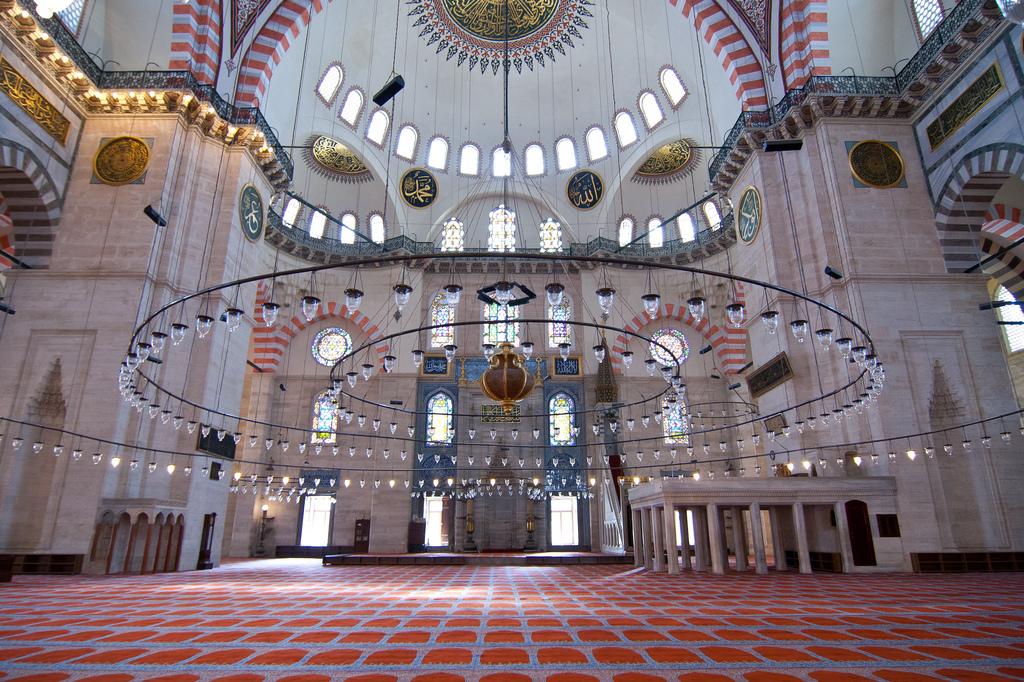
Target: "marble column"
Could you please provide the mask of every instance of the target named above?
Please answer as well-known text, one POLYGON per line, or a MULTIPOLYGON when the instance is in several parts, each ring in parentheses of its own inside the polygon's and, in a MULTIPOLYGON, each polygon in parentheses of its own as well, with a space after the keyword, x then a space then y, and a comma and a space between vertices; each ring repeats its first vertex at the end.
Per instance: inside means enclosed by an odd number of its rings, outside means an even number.
POLYGON ((706 570, 709 563, 709 554, 708 533, 707 516, 705 507, 693 507, 694 527, 695 570, 702 572, 706 570))
POLYGON ((632 520, 634 562, 635 567, 643 566, 642 521, 642 517, 640 509, 631 506, 632 520))
POLYGON ((736 571, 746 571, 748 568, 748 562, 747 545, 744 520, 742 507, 737 506, 733 506, 731 510, 733 530, 733 541, 735 550, 736 566, 736 571))
POLYGON ((675 508, 673 504, 666 502, 664 509, 664 533, 667 563, 667 570, 669 574, 675 574, 679 573, 678 544, 676 533, 675 508))
POLYGON ((688 509, 684 507, 678 509, 679 515, 679 525, 680 533, 682 570, 686 570, 691 569, 689 531, 689 523, 687 513, 688 509))
POLYGON ((749 506, 751 535, 754 552, 754 560, 756 573, 763 575, 767 573, 767 567, 761 511, 759 503, 755 502, 749 506))
POLYGON ((652 516, 650 507, 645 507, 641 509, 641 518, 642 524, 641 541, 643 557, 642 565, 648 569, 653 568, 653 559, 651 550, 652 528, 652 516))
POLYGON ((716 574, 724 574, 725 568, 723 560, 723 548, 722 526, 718 506, 714 503, 707 504, 708 527, 712 572, 716 574))
POLYGON ((845 574, 853 572, 853 562, 852 547, 845 507, 845 502, 837 502, 834 506, 834 511, 836 519, 836 528, 838 536, 838 542, 842 559, 842 570, 845 574))
POLYGON ((773 556, 775 569, 780 571, 787 570, 787 564, 778 508, 772 505, 769 509, 769 518, 771 534, 773 546, 773 556))
POLYGON ((794 528, 797 536, 799 565, 799 569, 800 573, 812 573, 810 562, 809 549, 804 512, 804 508, 802 502, 796 502, 792 506, 794 521, 794 528))
POLYGON ((656 507, 650 507, 651 519, 651 524, 654 553, 653 569, 657 572, 661 572, 665 570, 664 552, 664 513, 656 507))

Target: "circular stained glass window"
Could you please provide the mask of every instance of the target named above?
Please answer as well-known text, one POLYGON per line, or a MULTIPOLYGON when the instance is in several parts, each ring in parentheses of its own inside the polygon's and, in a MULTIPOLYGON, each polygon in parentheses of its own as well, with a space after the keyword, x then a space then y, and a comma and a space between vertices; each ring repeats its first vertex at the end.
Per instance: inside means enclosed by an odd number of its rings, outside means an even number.
POLYGON ((311 351, 314 358, 320 365, 332 366, 352 348, 352 341, 350 335, 345 331, 339 328, 328 328, 319 332, 314 338, 311 351))
POLYGON ((677 363, 681 366, 689 356, 689 346, 683 334, 677 330, 663 329, 654 334, 649 345, 651 356, 664 366, 671 366, 677 363), (666 352, 666 348, 671 352, 666 352), (656 345, 655 342, 661 345, 656 345))

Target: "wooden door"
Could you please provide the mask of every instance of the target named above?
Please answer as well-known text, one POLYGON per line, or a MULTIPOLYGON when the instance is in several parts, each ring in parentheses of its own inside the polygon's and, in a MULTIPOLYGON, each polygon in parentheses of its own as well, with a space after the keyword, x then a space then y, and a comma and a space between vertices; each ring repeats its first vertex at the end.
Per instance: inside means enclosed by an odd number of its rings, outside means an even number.
POLYGON ((213 565, 211 560, 213 539, 216 519, 216 513, 212 513, 204 515, 204 519, 197 565, 197 570, 212 569, 213 565))
POLYGON ((845 504, 848 525, 854 566, 877 566, 868 511, 866 503, 858 500, 852 500, 845 504))
POLYGON ((361 554, 368 553, 370 532, 370 519, 360 519, 355 521, 355 531, 353 553, 361 554))

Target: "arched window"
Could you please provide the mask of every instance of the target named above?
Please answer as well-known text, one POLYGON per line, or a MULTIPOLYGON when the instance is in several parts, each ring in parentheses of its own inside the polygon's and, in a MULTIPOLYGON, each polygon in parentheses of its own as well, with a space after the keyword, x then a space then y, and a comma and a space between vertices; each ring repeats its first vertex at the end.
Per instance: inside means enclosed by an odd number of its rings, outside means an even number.
POLYGON ((675 70, 667 66, 661 71, 660 80, 663 89, 669 101, 673 107, 677 106, 686 95, 686 90, 675 70))
POLYGON ((497 345, 501 343, 508 343, 517 348, 520 343, 520 307, 499 304, 484 304, 484 319, 489 322, 484 327, 483 343, 489 343, 497 345))
POLYGON ((451 252, 462 251, 464 247, 464 233, 463 224, 453 217, 446 221, 442 229, 441 240, 441 250, 444 252, 451 252))
POLYGON ((395 153, 400 157, 411 161, 415 156, 418 134, 415 128, 409 124, 401 128, 398 135, 396 144, 395 153))
POLYGON ((355 126, 361 112, 363 104, 363 97, 361 92, 357 88, 352 88, 347 95, 340 110, 339 115, 341 119, 350 125, 355 126))
POLYGON ((373 114, 367 127, 366 137, 372 142, 378 145, 382 144, 389 127, 389 115, 383 110, 376 110, 373 114))
POLYGON ((679 233, 680 239, 685 242, 694 241, 696 237, 694 221, 689 214, 682 214, 677 219, 677 226, 679 233))
POLYGON ((447 302, 447 293, 443 291, 434 297, 430 309, 430 323, 433 327, 430 331, 430 346, 434 348, 442 348, 446 345, 455 343, 454 327, 450 324, 455 321, 457 307, 447 302))
POLYGON ((335 64, 329 67, 317 87, 317 93, 324 103, 330 105, 340 86, 343 79, 343 70, 339 65, 335 64))
POLYGON ((427 161, 427 165, 432 168, 440 170, 446 170, 448 158, 448 143, 443 137, 436 137, 431 140, 428 148, 427 161))
POLYGON ((548 403, 549 423, 549 444, 553 446, 572 446, 576 444, 575 425, 575 407, 573 399, 567 394, 560 391, 550 398, 548 403))
POLYGON ((525 160, 526 176, 532 176, 543 175, 544 171, 544 155, 543 148, 538 144, 530 144, 525 151, 525 160))
POLYGON ((664 244, 664 231, 661 219, 656 217, 650 219, 647 225, 649 245, 653 248, 661 248, 664 244))
POLYGON ((554 348, 558 347, 560 343, 572 343, 570 322, 571 318, 571 305, 568 296, 563 293, 562 299, 557 306, 549 303, 547 308, 548 314, 548 343, 549 347, 554 348))
POLYGON ((662 401, 662 424, 665 444, 680 444, 689 445, 689 417, 686 403, 678 399, 674 402, 669 402, 667 396, 662 401))
POLYGON ((292 228, 295 224, 302 206, 296 198, 290 198, 287 202, 282 217, 282 223, 287 227, 292 228))
POLYGON ((313 212, 309 222, 309 227, 308 229, 310 237, 317 239, 322 238, 325 229, 327 218, 325 214, 318 210, 313 212))
POLYGON ((940 0, 913 0, 913 8, 917 29, 921 42, 924 42, 935 28, 940 24, 944 16, 943 6, 940 0))
POLYGON ((702 205, 702 210, 707 223, 712 230, 719 230, 721 223, 721 217, 717 206, 714 202, 709 200, 702 205))
POLYGON ((616 115, 614 122, 619 147, 624 148, 635 142, 638 138, 635 126, 631 116, 628 112, 621 112, 616 115))
POLYGON ((515 252, 515 213, 501 204, 489 213, 488 238, 488 252, 515 252))
POLYGON ((541 252, 549 253, 562 251, 562 232, 560 223, 550 217, 539 226, 540 246, 541 252))
POLYGON ((663 366, 671 366, 682 365, 687 359, 689 355, 689 347, 684 335, 676 329, 661 329, 653 335, 649 344, 650 355, 663 366))
POLYGON ((558 140, 555 147, 558 166, 558 170, 567 170, 576 167, 577 163, 575 148, 573 139, 565 137, 558 140))
POLYGON ((426 412, 428 433, 426 442, 431 445, 450 445, 453 441, 454 430, 453 425, 453 401, 447 394, 439 392, 435 394, 428 400, 426 412))
POLYGON ((311 442, 315 444, 335 443, 338 426, 338 415, 336 411, 337 404, 327 390, 319 394, 313 404, 313 411, 311 429, 312 433, 311 442))
POLYGON ((639 106, 648 129, 653 129, 665 119, 660 106, 654 94, 650 92, 643 92, 639 98, 639 106))
POLYGON ((634 223, 632 219, 627 217, 622 219, 619 226, 618 242, 620 246, 624 246, 630 243, 633 239, 633 235, 634 223))
POLYGON ((1003 305, 996 308, 999 321, 1014 323, 1001 325, 1008 350, 1012 353, 1024 349, 1024 313, 1019 305, 1016 305, 1017 300, 1010 291, 1003 286, 998 285, 996 301, 1010 305, 1003 305))
POLYGON ((479 176, 480 151, 479 148, 472 144, 465 144, 462 148, 460 154, 460 165, 459 170, 460 174, 470 176, 479 176))
POLYGON ((382 216, 375 213, 370 215, 369 223, 371 240, 379 244, 384 243, 386 236, 386 231, 385 222, 382 216))
POLYGON ((587 131, 585 138, 589 157, 591 162, 601 159, 608 155, 608 148, 603 130, 599 126, 594 126, 587 131))
POLYGON ((498 146, 493 152, 492 161, 492 175, 495 177, 507 177, 511 175, 512 160, 511 153, 506 151, 498 146))
POLYGON ((341 218, 341 224, 339 237, 339 241, 344 244, 354 244, 355 240, 357 225, 357 220, 355 215, 351 213, 344 213, 341 218))
POLYGON ((342 329, 337 327, 331 327, 320 331, 314 338, 311 348, 311 353, 315 361, 319 364, 330 367, 347 354, 352 349, 352 341, 350 335, 342 329))

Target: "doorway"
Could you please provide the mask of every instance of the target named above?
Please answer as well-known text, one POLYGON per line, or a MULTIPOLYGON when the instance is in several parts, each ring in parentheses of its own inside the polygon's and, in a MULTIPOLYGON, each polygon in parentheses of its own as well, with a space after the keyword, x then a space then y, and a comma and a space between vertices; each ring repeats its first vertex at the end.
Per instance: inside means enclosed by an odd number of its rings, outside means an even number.
POLYGON ((355 531, 354 538, 353 553, 360 554, 368 553, 369 549, 370 525, 370 519, 360 519, 355 521, 355 531))
POLYGON ((853 500, 846 502, 845 506, 849 531, 854 566, 877 566, 867 505, 863 501, 853 500))
POLYGON ((314 495, 305 497, 302 511, 300 545, 307 547, 327 547, 330 543, 330 537, 331 523, 334 506, 334 497, 325 495, 314 495))
POLYGON ((572 496, 552 497, 550 505, 551 513, 551 542, 553 547, 564 546, 579 546, 579 532, 577 498, 572 496))

